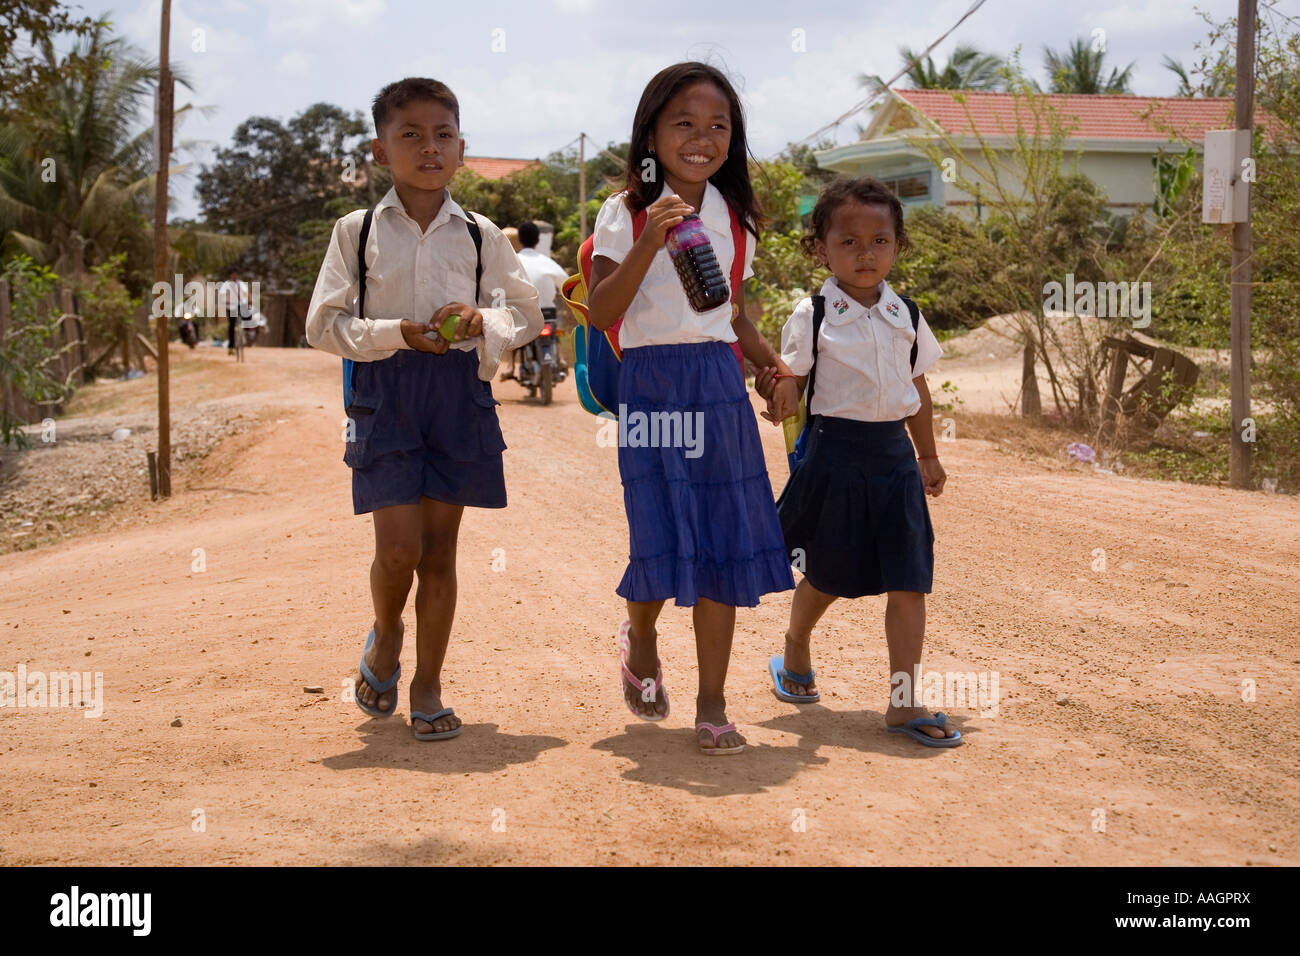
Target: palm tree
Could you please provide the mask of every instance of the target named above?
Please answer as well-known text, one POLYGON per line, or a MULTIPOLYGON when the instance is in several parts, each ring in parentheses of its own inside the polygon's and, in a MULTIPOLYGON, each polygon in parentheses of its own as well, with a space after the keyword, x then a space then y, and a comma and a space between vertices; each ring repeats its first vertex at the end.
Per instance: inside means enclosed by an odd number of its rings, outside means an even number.
POLYGON ((1063 54, 1044 46, 1044 56, 1051 92, 1073 94, 1102 94, 1125 95, 1131 94, 1130 84, 1131 76, 1135 63, 1130 63, 1124 70, 1112 69, 1109 78, 1104 78, 1104 66, 1105 52, 1094 48, 1085 37, 1072 42, 1068 50, 1063 54))
MULTIPOLYGON (((153 198, 152 128, 138 128, 140 117, 151 104, 159 68, 121 38, 109 36, 107 23, 98 23, 76 43, 69 57, 61 60, 48 37, 39 47, 39 59, 56 80, 45 87, 44 101, 21 113, 0 129, 0 233, 11 251, 22 251, 75 281, 86 274, 88 265, 125 250, 148 251, 151 226, 147 217, 153 198)), ((197 232, 191 239, 220 262, 242 247, 238 239, 197 232)), ((177 82, 188 88, 188 82, 178 75, 177 82)))
POLYGON ((1189 71, 1180 61, 1166 54, 1161 64, 1179 78, 1179 87, 1175 95, 1182 97, 1225 97, 1233 95, 1233 65, 1228 59, 1226 50, 1220 52, 1219 60, 1214 67, 1207 69, 1204 59, 1199 70, 1203 78, 1200 84, 1193 85, 1189 71))
MULTIPOLYGON (((995 90, 1001 87, 1004 62, 1001 58, 968 45, 957 45, 942 70, 937 67, 932 57, 920 55, 905 45, 897 50, 904 63, 912 64, 905 75, 912 89, 995 90)), ((859 84, 869 89, 877 89, 884 85, 880 76, 863 74, 859 78, 859 84)))

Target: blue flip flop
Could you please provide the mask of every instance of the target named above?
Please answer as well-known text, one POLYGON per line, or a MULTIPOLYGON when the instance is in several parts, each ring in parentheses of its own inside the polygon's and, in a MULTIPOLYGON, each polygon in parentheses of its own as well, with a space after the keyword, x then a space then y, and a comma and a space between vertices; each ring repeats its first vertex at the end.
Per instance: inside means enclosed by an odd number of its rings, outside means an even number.
POLYGON ((432 726, 434 722, 444 717, 454 715, 454 710, 450 708, 445 708, 431 715, 419 712, 412 711, 410 715, 412 723, 413 732, 416 739, 422 741, 432 741, 450 739, 461 734, 463 725, 448 731, 428 733, 423 733, 414 730, 414 723, 417 719, 426 722, 432 726))
POLYGON ((931 726, 942 729, 946 724, 947 718, 943 712, 938 712, 932 717, 915 718, 899 726, 886 726, 887 731, 893 733, 904 733, 925 746, 940 748, 949 748, 961 745, 962 739, 960 732, 956 732, 952 738, 934 738, 917 728, 925 726, 931 726))
POLYGON ((801 696, 793 695, 786 691, 781 685, 782 678, 805 687, 812 684, 815 678, 815 671, 811 670, 805 674, 795 673, 784 668, 784 660, 783 655, 775 655, 769 659, 769 671, 772 676, 775 696, 784 701, 798 704, 813 703, 820 701, 820 693, 816 691, 813 695, 801 696))
MULTIPOLYGON (((365 655, 374 641, 375 635, 373 627, 367 636, 360 665, 360 672, 367 685, 379 695, 383 695, 394 688, 400 679, 401 671, 400 661, 395 671, 388 680, 380 682, 366 664, 365 655)), ((397 695, 393 694, 393 702, 389 709, 385 710, 365 704, 358 695, 354 694, 354 699, 358 707, 366 714, 373 717, 387 717, 393 714, 397 705, 397 695)))

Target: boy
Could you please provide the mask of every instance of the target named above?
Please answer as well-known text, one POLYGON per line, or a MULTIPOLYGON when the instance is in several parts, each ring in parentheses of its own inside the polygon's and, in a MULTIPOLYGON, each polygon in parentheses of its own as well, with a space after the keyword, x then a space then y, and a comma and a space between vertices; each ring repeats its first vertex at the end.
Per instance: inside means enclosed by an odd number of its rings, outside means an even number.
POLYGON ((371 716, 389 716, 395 711, 403 637, 402 612, 415 574, 417 669, 410 688, 412 727, 418 740, 444 739, 460 734, 460 719, 442 705, 440 675, 456 607, 456 539, 464 506, 499 508, 506 504, 501 452, 504 446, 489 383, 504 350, 534 339, 543 324, 536 295, 507 239, 488 219, 467 214, 451 198, 446 187, 465 156, 457 99, 447 86, 431 79, 408 78, 384 87, 374 101, 373 160, 391 171, 394 186, 374 210, 365 245, 366 279, 359 283, 358 247, 366 213, 359 210, 337 221, 305 322, 308 343, 353 361, 344 365, 349 438, 343 459, 352 467, 354 513, 373 513, 376 552, 369 574, 375 615, 355 684, 358 707, 371 716), (450 316, 458 316, 450 341, 438 333, 450 316), (475 226, 482 241, 476 253, 475 226))

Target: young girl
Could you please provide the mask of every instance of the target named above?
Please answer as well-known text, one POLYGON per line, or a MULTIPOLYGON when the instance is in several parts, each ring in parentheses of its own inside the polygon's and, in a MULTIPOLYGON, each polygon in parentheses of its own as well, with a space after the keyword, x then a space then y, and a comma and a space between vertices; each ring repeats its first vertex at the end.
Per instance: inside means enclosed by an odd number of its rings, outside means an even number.
MULTIPOLYGON (((700 675, 695 718, 699 746, 707 754, 740 753, 746 742, 726 716, 724 690, 737 606, 756 606, 761 595, 794 587, 754 417, 740 366, 729 343, 737 342, 754 365, 790 371, 744 315, 742 290, 733 288, 734 300, 699 314, 692 308, 665 247, 666 233, 690 214, 698 214, 725 275, 730 275, 735 250, 730 225, 733 212, 746 231, 744 277, 748 278, 761 218, 747 172, 747 143, 740 101, 729 81, 716 69, 694 61, 667 67, 648 83, 636 111, 630 146, 626 190, 607 199, 596 220, 588 306, 591 325, 604 331, 623 315, 619 338, 623 353, 618 396, 621 416, 678 414, 701 427, 690 447, 634 447, 621 441, 618 455, 629 527, 630 561, 616 592, 627 600, 629 620, 619 633, 623 693, 631 713, 644 720, 663 720, 670 711, 658 659, 656 621, 667 598, 692 607, 700 675)), ((777 399, 774 406, 787 415, 798 409, 777 399)))
POLYGON ((810 654, 811 630, 834 600, 888 592, 885 626, 894 691, 885 718, 888 731, 904 733, 926 746, 951 747, 961 744, 961 734, 946 725, 946 717, 913 705, 925 627, 925 594, 932 590, 933 532, 924 495, 940 495, 947 477, 936 453, 930 398, 924 373, 943 353, 924 319, 889 287, 886 278, 900 251, 908 247, 901 203, 880 181, 865 177, 836 180, 817 199, 803 247, 833 273, 816 297, 801 300, 784 327, 782 355, 794 375, 764 368, 756 381, 757 390, 773 404, 763 416, 775 419, 808 386, 809 441, 805 459, 797 466, 777 504, 787 548, 796 564, 802 558, 805 575, 795 591, 784 654, 772 657, 769 667, 777 697, 800 704, 818 700, 810 654))

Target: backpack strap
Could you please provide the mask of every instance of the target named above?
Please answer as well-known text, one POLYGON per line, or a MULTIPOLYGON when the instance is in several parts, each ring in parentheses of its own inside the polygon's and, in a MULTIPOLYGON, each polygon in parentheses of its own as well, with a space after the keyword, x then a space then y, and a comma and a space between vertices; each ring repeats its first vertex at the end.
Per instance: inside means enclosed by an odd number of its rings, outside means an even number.
POLYGON ((914 338, 910 354, 910 369, 914 374, 919 352, 919 321, 920 317, 919 308, 913 300, 905 296, 900 296, 909 312, 914 338))
MULTIPOLYGON (((367 269, 365 252, 374 214, 374 208, 368 208, 364 216, 358 242, 358 273, 359 281, 358 316, 364 319, 367 269)), ((345 410, 352 404, 353 390, 353 376, 355 364, 352 359, 342 358, 343 393, 345 410)))
POLYGON ((818 340, 825 313, 825 297, 819 294, 812 296, 813 308, 813 339, 812 343, 813 359, 809 373, 806 391, 806 405, 808 417, 810 421, 813 414, 811 410, 814 392, 816 365, 818 353, 818 340))
POLYGON ((480 288, 483 269, 482 254, 482 232, 472 212, 466 211, 466 226, 475 246, 476 256, 475 279, 475 292, 474 307, 478 306, 480 298, 480 288))
POLYGON ((368 238, 371 228, 374 215, 374 208, 369 208, 365 213, 358 242, 358 266, 359 284, 358 315, 362 318, 366 317, 364 307, 366 288, 367 267, 365 254, 368 238))
POLYGON ((746 229, 741 223, 735 210, 728 204, 733 245, 733 259, 730 276, 731 282, 731 301, 735 301, 740 287, 743 282, 743 276, 747 247, 747 236, 746 229))

